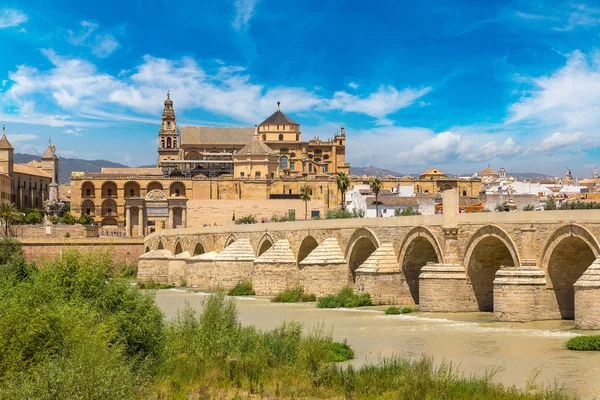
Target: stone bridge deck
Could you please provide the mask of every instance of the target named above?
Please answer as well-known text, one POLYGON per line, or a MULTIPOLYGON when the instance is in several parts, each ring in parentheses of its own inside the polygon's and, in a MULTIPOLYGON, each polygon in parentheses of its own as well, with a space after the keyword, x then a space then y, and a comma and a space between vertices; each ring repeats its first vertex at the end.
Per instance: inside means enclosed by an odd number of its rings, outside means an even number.
POLYGON ((353 285, 357 291, 368 292, 379 304, 419 304, 422 311, 493 311, 499 320, 524 321, 547 319, 574 319, 583 328, 600 328, 600 264, 594 263, 600 254, 600 210, 586 210, 459 214, 456 190, 444 191, 444 215, 385 218, 308 221, 167 230, 149 235, 145 240, 145 253, 139 259, 139 279, 181 283, 206 289, 229 288, 245 279, 251 279, 258 294, 271 295, 300 284, 308 291, 321 295, 332 293, 347 285, 353 285))

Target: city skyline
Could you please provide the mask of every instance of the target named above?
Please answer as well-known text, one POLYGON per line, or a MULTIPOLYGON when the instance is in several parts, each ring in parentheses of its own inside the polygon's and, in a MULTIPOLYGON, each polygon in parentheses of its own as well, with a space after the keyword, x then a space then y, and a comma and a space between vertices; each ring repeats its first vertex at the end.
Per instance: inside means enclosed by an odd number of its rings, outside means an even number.
POLYGON ((271 114, 280 100, 282 110, 300 122, 304 141, 317 135, 326 140, 342 125, 346 126, 348 159, 355 167, 372 165, 404 173, 420 173, 431 165, 456 174, 478 171, 488 164, 522 172, 536 172, 562 176, 568 167, 576 177, 590 176, 596 164, 600 142, 600 89, 600 54, 593 44, 600 30, 600 9, 585 3, 497 1, 493 5, 456 2, 451 6, 436 0, 409 6, 380 1, 368 5, 357 2, 302 2, 238 0, 229 2, 138 2, 134 4, 101 4, 58 3, 51 9, 45 9, 42 2, 8 3, 0 9, 0 124, 6 124, 8 137, 18 152, 41 154, 51 136, 61 156, 88 159, 105 159, 130 165, 153 164, 156 160, 156 141, 163 99, 170 89, 179 125, 252 126, 271 114))

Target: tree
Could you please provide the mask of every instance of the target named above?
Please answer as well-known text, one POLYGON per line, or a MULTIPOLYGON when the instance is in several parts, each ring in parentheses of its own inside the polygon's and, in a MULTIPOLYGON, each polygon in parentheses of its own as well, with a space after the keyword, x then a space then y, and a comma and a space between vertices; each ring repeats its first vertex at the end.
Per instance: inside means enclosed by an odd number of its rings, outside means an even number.
POLYGON ((10 223, 16 220, 20 217, 20 214, 16 207, 15 203, 5 203, 0 206, 0 219, 3 221, 5 229, 4 228, 5 236, 9 235, 8 231, 10 223))
POLYGON ((311 187, 307 185, 303 185, 300 189, 300 196, 299 194, 300 200, 301 200, 305 202, 305 220, 307 220, 307 202, 312 199, 311 198, 313 192, 311 187))
POLYGON ((556 210, 557 208, 556 202, 554 198, 555 197, 548 197, 548 199, 546 200, 544 209, 547 210, 556 210))
POLYGON ((350 184, 350 179, 348 175, 344 172, 339 172, 336 177, 336 184, 339 191, 341 191, 342 196, 342 200, 341 207, 345 210, 346 203, 345 199, 346 193, 350 184))
POLYGON ((33 211, 29 213, 28 213, 25 219, 25 222, 28 224, 32 224, 36 225, 41 223, 42 219, 42 215, 38 212, 37 211, 33 211))
POLYGON ((378 205, 379 205, 378 197, 379 193, 383 186, 383 184, 380 178, 374 178, 370 183, 370 187, 376 198, 375 202, 376 208, 376 217, 379 217, 378 205))

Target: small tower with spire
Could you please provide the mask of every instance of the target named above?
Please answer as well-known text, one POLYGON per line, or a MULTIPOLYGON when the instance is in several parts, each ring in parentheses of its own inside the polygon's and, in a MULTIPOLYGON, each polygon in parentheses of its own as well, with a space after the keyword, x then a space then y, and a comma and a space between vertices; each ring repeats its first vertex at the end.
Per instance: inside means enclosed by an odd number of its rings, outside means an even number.
POLYGON ((5 124, 2 128, 2 135, 0 138, 0 172, 7 174, 12 177, 13 176, 14 154, 14 149, 8 140, 6 136, 6 127, 5 124))
POLYGON ((177 127, 175 114, 173 106, 173 102, 170 97, 170 92, 167 92, 167 97, 164 103, 164 107, 162 117, 162 121, 158 136, 158 151, 159 155, 158 160, 158 167, 163 160, 173 160, 178 159, 179 150, 180 148, 179 133, 177 127))
POLYGON ((41 158, 41 169, 47 173, 48 175, 52 177, 52 183, 58 183, 58 163, 59 159, 56 153, 56 145, 52 144, 49 138, 47 149, 41 158))

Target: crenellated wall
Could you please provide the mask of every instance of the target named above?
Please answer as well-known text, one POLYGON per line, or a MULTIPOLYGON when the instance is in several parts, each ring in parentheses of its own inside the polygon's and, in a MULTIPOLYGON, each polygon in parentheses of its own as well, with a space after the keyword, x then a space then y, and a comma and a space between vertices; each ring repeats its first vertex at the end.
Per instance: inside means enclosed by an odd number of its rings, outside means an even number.
MULTIPOLYGON (((596 324, 576 314, 583 312, 575 303, 574 285, 600 254, 600 211, 586 210, 459 214, 457 190, 445 190, 444 195, 444 215, 436 215, 370 219, 327 220, 166 230, 145 237, 145 253, 139 260, 140 271, 150 267, 150 259, 155 264, 156 250, 163 249, 173 254, 189 252, 182 282, 202 288, 229 287, 246 278, 257 282, 257 294, 270 295, 298 284, 319 295, 333 293, 345 285, 354 286, 356 290, 370 293, 376 302, 382 304, 419 304, 422 311, 494 311, 497 319, 509 321, 526 321, 557 318, 585 320, 585 325, 600 327, 600 319, 596 324), (244 261, 219 260, 219 254, 231 252, 229 246, 240 240, 244 241, 244 261), (276 241, 290 247, 281 263, 277 263, 273 245, 276 241), (216 257, 198 261, 198 255, 215 251, 216 257)), ((174 282, 173 276, 161 277, 143 273, 143 279, 163 279, 174 282)), ((586 285, 586 302, 600 290, 591 290, 589 281, 586 285)), ((163 263, 170 263, 168 257, 163 257, 163 263)))

